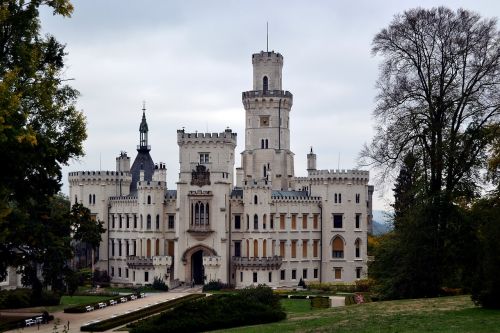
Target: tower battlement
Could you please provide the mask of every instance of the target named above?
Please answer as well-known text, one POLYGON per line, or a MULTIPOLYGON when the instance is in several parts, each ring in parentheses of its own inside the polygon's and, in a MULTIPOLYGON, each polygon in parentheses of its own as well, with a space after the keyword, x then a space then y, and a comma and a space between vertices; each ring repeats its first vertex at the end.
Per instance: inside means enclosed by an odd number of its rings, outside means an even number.
POLYGON ((71 185, 76 185, 84 183, 88 183, 103 182, 110 183, 127 181, 131 181, 131 176, 130 172, 122 171, 76 171, 74 172, 69 172, 68 176, 68 180, 71 185))
POLYGON ((231 129, 227 129, 223 132, 219 133, 197 133, 199 132, 191 133, 187 133, 183 130, 177 130, 177 141, 179 145, 198 143, 209 143, 216 144, 221 143, 228 144, 232 144, 236 146, 237 133, 233 133, 231 129))
POLYGON ((283 63, 283 57, 281 54, 274 51, 261 51, 260 53, 256 53, 252 54, 252 63, 254 64, 258 62, 266 62, 270 61, 272 62, 283 63))

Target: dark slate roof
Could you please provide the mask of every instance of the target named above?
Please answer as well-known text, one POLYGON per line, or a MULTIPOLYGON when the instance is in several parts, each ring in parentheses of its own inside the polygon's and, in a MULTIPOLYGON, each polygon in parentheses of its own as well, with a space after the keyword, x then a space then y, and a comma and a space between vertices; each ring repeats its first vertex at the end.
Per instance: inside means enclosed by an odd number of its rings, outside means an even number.
POLYGON ((144 181, 152 181, 152 177, 154 172, 155 166, 148 149, 139 149, 130 171, 132 176, 132 182, 130 186, 130 193, 134 195, 137 191, 137 183, 140 178, 140 170, 144 170, 144 181))
POLYGON ((243 189, 239 187, 234 187, 232 191, 230 196, 233 197, 242 197, 243 195, 243 189))
POLYGON ((273 190, 272 193, 272 197, 275 198, 305 198, 309 197, 309 195, 307 191, 277 191, 273 190))
POLYGON ((166 190, 165 193, 165 198, 168 199, 176 199, 177 197, 177 190, 166 190))

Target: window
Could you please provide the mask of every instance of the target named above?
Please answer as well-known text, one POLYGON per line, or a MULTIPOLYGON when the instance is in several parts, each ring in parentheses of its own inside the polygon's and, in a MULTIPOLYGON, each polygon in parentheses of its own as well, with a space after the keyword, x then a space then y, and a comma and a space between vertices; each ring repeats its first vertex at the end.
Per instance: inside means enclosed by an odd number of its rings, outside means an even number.
POLYGON ((253 272, 253 282, 256 283, 257 283, 257 272, 253 272))
POLYGON ((143 229, 143 216, 141 213, 140 218, 140 228, 143 229))
POLYGON ((360 194, 355 194, 355 203, 360 203, 360 194))
POLYGON ((134 228, 137 228, 137 215, 134 214, 134 228))
POLYGON ((360 267, 356 267, 356 279, 360 279, 361 278, 362 268, 360 267))
POLYGON ((114 273, 114 268, 112 265, 111 270, 111 276, 112 276, 116 275, 114 273))
POLYGON ((313 271, 313 278, 317 279, 318 277, 318 270, 316 267, 313 271))
POLYGON ((334 279, 336 280, 340 280, 342 277, 342 269, 338 267, 334 268, 334 279))
POLYGON ((240 282, 243 282, 243 272, 240 272, 240 282))
POLYGON ((122 226, 122 216, 121 215, 117 216, 119 217, 119 227, 121 230, 122 226))
POLYGON ((160 217, 158 213, 156 216, 156 224, 155 226, 156 230, 160 230, 160 217))
POLYGON ((258 230, 258 217, 256 213, 254 216, 254 223, 253 228, 254 230, 258 230))
POLYGON ((283 230, 285 229, 285 214, 280 214, 280 229, 283 230))
POLYGON ((93 195, 89 194, 89 205, 92 204, 92 196, 93 195))
POLYGON ((151 204, 151 197, 152 196, 148 195, 147 200, 147 204, 151 204))
POLYGON ((149 281, 149 272, 145 271, 147 272, 144 272, 144 281, 147 282, 149 281))
POLYGON ((318 250, 319 240, 314 240, 313 243, 313 257, 317 258, 318 256, 318 250))
POLYGON ((249 230, 249 216, 247 213, 246 218, 246 223, 247 221, 246 225, 246 229, 249 230))
POLYGON ((341 214, 334 214, 333 217, 333 227, 336 228, 342 228, 342 223, 343 215, 341 214))
POLYGON ((285 280, 285 270, 280 270, 280 280, 285 280))
POLYGON ((262 243, 262 257, 267 257, 267 241, 265 238, 262 243))
POLYGON ((236 230, 240 230, 241 226, 241 215, 236 215, 234 216, 235 222, 235 228, 236 230))
POLYGON ((358 238, 355 242, 355 256, 356 258, 360 258, 360 250, 361 240, 358 238))
POLYGON ((130 228, 129 220, 129 216, 127 213, 126 218, 126 227, 127 229, 130 228))
POLYGON ((292 240, 291 243, 291 256, 292 258, 296 258, 296 250, 297 240, 292 240))
POLYGON ((265 94, 268 90, 268 78, 269 77, 265 76, 263 78, 263 91, 265 94))
POLYGON ((280 243, 280 255, 281 257, 285 257, 285 245, 286 241, 285 240, 281 240, 280 243))
POLYGON ((135 271, 133 271, 133 280, 134 282, 136 278, 135 275, 135 271))
POLYGON ((148 258, 151 257, 151 240, 149 239, 147 239, 146 244, 146 255, 148 258))
POLYGON ((302 256, 305 260, 307 258, 308 254, 308 240, 303 240, 302 243, 302 256))
POLYGON ((209 153, 200 153, 199 156, 199 163, 202 164, 208 164, 209 162, 209 153))
POLYGON ((338 201, 338 196, 336 192, 334 195, 334 203, 337 203, 338 201))
POLYGON ((303 279, 307 279, 308 277, 308 271, 307 269, 303 269, 302 277, 303 279))
POLYGON ((258 204, 258 199, 257 195, 254 195, 254 204, 258 204))
POLYGON ((125 242, 126 256, 129 256, 130 253, 129 248, 129 242, 127 239, 125 242))
POLYGON ((125 277, 128 278, 129 278, 129 270, 127 267, 125 270, 125 277))
POLYGON ((253 255, 256 259, 259 255, 258 254, 258 240, 255 239, 253 243, 253 247, 254 253, 253 255))
POLYGON ((137 247, 136 244, 136 240, 133 240, 133 255, 136 256, 136 251, 137 247))
POLYGON ((263 229, 267 229, 266 228, 267 217, 265 213, 263 216, 263 229))
POLYGON ((175 244, 173 240, 169 240, 171 241, 168 241, 168 255, 174 257, 174 248, 175 244))
POLYGON ((271 255, 274 256, 275 256, 275 252, 276 242, 275 240, 272 240, 271 249, 271 255))
POLYGON ((302 217, 302 229, 305 230, 306 230, 308 226, 307 227, 308 221, 308 214, 303 214, 302 217))
POLYGON ((158 239, 156 239, 155 244, 155 255, 158 256, 160 255, 160 240, 158 239))
POLYGON ((173 215, 168 215, 168 228, 170 229, 174 229, 175 227, 175 216, 173 215))
POLYGON ((269 127, 269 116, 260 116, 260 126, 263 127, 269 127))
POLYGON ((332 257, 335 258, 343 258, 344 256, 344 244, 343 240, 339 237, 335 237, 332 242, 332 257))
POLYGON ((270 217, 270 229, 274 229, 274 214, 271 214, 270 217))
POLYGON ((120 256, 121 258, 122 254, 122 245, 121 240, 118 240, 118 256, 120 256))
POLYGON ((272 281, 272 272, 268 272, 268 282, 271 283, 272 281))
POLYGON ((121 277, 122 275, 122 271, 120 266, 118 269, 118 277, 121 277))
POLYGON ((93 204, 95 204, 95 197, 96 197, 94 193, 93 196, 93 200, 92 198, 93 204))
POLYGON ((248 238, 246 241, 246 255, 247 259, 249 257, 250 249, 250 244, 248 238))
POLYGON ((115 241, 111 240, 111 245, 110 243, 111 249, 111 256, 114 257, 115 255, 115 249, 114 242, 115 241))
POLYGON ((235 241, 234 244, 234 256, 237 257, 241 257, 241 242, 239 241, 235 241))
POLYGON ((296 269, 292 269, 292 280, 296 280, 296 269))
POLYGON ((297 214, 292 214, 291 224, 291 228, 292 230, 296 230, 297 226, 296 224, 297 224, 296 222, 297 218, 297 214))
POLYGON ((78 202, 76 194, 75 197, 75 204, 79 203, 78 202))
POLYGON ((151 228, 151 216, 149 213, 147 216, 147 225, 146 227, 149 231, 151 228))
POLYGON ((318 224, 319 217, 319 214, 314 214, 313 217, 313 227, 314 229, 318 229, 319 222, 318 224))
POLYGON ((360 224, 361 214, 356 214, 355 219, 355 228, 358 229, 360 228, 360 224))
POLYGON ((339 201, 337 202, 342 203, 342 197, 340 192, 338 195, 339 201))
POLYGON ((206 203, 199 201, 195 203, 192 203, 192 219, 191 224, 198 225, 209 225, 209 203, 206 203))
POLYGON ((114 215, 110 216, 112 217, 112 228, 115 228, 115 216, 114 215))

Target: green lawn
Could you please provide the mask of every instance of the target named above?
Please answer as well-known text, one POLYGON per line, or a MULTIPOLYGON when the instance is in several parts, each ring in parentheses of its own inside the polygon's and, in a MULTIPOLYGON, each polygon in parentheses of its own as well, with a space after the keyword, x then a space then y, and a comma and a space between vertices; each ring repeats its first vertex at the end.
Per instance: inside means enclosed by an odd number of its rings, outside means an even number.
POLYGON ((286 320, 272 324, 251 326, 220 331, 219 332, 332 332, 338 333, 347 332, 365 332, 369 333, 396 332, 447 332, 451 333, 472 332, 480 332, 489 333, 500 332, 500 310, 485 310, 474 306, 470 300, 470 296, 456 296, 431 299, 424 299, 378 302, 328 309, 310 310, 308 300, 295 300, 283 299, 282 303, 287 312, 288 316, 286 320))
POLYGON ((42 312, 46 310, 50 313, 61 311, 66 308, 78 305, 104 301, 113 298, 108 296, 101 296, 95 295, 97 296, 62 296, 60 304, 56 306, 49 306, 43 307, 29 308, 29 312, 42 312))

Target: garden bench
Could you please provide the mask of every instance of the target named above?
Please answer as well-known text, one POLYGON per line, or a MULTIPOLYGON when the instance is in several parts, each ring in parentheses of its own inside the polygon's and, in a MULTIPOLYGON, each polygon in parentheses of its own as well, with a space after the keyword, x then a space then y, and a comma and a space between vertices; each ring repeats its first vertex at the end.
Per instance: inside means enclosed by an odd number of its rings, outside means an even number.
POLYGON ((142 298, 146 297, 145 293, 140 293, 140 297, 142 298))
POLYGON ((35 318, 35 322, 38 323, 43 323, 43 317, 41 316, 39 316, 35 318))
POLYGON ((33 319, 26 319, 25 322, 25 326, 27 327, 32 325, 36 323, 35 322, 33 319))
POLYGON ((126 302, 129 300, 125 297, 121 297, 120 300, 122 303, 126 302))
POLYGON ((99 302, 101 303, 98 303, 98 307, 101 309, 106 307, 107 305, 107 304, 103 302, 99 302))
POLYGON ((87 312, 93 311, 94 309, 94 307, 92 306, 86 306, 85 308, 87 312))
POLYGON ((117 304, 117 301, 113 300, 110 300, 109 303, 112 307, 114 305, 117 304))

